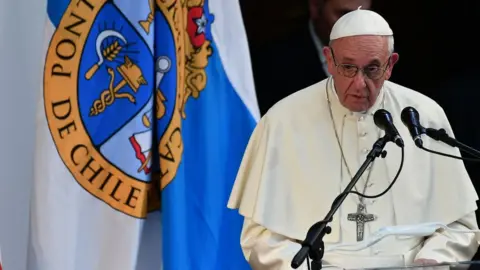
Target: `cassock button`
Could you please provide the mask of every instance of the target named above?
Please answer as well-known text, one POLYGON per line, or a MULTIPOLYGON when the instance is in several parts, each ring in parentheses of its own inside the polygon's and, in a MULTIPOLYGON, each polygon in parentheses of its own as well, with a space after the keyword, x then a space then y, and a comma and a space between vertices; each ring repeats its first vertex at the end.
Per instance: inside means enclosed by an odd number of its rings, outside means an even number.
POLYGON ((374 253, 374 255, 377 255, 381 253, 381 251, 379 250, 375 250, 374 253))
POLYGON ((362 116, 358 119, 361 121, 363 121, 365 118, 366 117, 362 116))
POLYGON ((363 151, 362 152, 365 154, 369 152, 369 149, 365 148, 361 150, 363 151))
POLYGON ((367 132, 361 132, 360 135, 360 137, 365 137, 367 134, 367 132))

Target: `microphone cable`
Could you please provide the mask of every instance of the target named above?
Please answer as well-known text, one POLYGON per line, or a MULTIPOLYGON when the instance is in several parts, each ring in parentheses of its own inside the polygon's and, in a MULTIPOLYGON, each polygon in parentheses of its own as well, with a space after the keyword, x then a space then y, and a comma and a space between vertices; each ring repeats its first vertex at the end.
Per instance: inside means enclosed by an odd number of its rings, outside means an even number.
MULTIPOLYGON (((387 188, 382 192, 376 195, 367 195, 353 190, 347 193, 355 194, 364 198, 371 199, 377 198, 382 196, 386 194, 393 186, 397 180, 403 168, 404 160, 404 148, 401 148, 401 160, 400 165, 395 176, 393 180, 387 188)), ((419 148, 430 153, 451 158, 472 162, 480 162, 480 159, 478 158, 461 157, 444 153, 436 151, 426 148, 423 145, 419 148)), ((335 202, 338 198, 338 196, 335 200, 335 202)))
MULTIPOLYGON (((387 188, 382 192, 378 194, 374 195, 366 195, 354 190, 347 192, 350 194, 354 194, 361 197, 369 199, 374 199, 382 196, 386 194, 393 186, 397 180, 403 168, 404 160, 404 148, 401 148, 401 159, 399 167, 395 176, 393 180, 387 188)), ((461 157, 448 154, 436 151, 426 148, 423 145, 419 148, 430 153, 451 158, 472 162, 480 162, 480 159, 478 158, 461 157)), ((334 203, 338 200, 343 193, 340 194, 340 195, 335 198, 334 203)))
POLYGON ((423 147, 423 144, 420 148, 420 145, 419 148, 425 151, 442 156, 443 156, 456 159, 461 160, 472 162, 480 162, 480 160, 479 158, 475 158, 461 157, 448 154, 436 151, 423 147))
MULTIPOLYGON (((395 176, 393 180, 387 188, 382 192, 378 194, 374 195, 369 195, 363 194, 357 191, 352 190, 352 191, 347 192, 347 194, 354 194, 361 197, 369 199, 372 199, 380 197, 384 195, 391 189, 398 179, 399 176, 403 168, 405 155, 404 153, 404 149, 402 146, 401 151, 401 159, 399 167, 395 176)), ((345 193, 343 192, 342 192, 335 198, 333 204, 332 202, 332 206, 335 205, 336 201, 345 193)), ((385 158, 384 156, 381 157, 385 158)))

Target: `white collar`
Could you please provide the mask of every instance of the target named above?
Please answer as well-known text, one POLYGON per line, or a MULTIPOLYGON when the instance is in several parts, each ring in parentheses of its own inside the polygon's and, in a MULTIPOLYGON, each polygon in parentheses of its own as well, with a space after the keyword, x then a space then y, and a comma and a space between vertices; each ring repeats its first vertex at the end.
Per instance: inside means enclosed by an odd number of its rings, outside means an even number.
POLYGON ((328 67, 326 59, 324 55, 323 56, 323 51, 322 51, 324 46, 321 41, 317 35, 314 30, 313 22, 310 19, 309 22, 309 29, 310 35, 314 43, 315 47, 317 51, 318 56, 320 60, 324 71, 327 76, 331 76, 330 75, 328 71, 328 67))

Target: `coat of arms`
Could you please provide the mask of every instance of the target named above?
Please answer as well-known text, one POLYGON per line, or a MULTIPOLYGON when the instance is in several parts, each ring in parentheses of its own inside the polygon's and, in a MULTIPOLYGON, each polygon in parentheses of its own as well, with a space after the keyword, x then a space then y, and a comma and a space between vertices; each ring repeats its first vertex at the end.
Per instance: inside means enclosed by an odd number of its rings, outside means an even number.
POLYGON ((46 114, 50 130, 61 158, 79 184, 89 192, 112 207, 134 217, 144 218, 148 212, 159 208, 158 191, 173 180, 181 163, 183 150, 182 129, 182 120, 187 117, 186 104, 191 97, 198 99, 207 82, 206 69, 211 52, 208 29, 213 19, 204 0, 150 0, 138 1, 138 8, 132 8, 130 1, 90 0, 70 3, 51 41, 45 65, 44 80, 44 97, 46 114), (139 14, 138 10, 149 10, 149 14, 139 14))

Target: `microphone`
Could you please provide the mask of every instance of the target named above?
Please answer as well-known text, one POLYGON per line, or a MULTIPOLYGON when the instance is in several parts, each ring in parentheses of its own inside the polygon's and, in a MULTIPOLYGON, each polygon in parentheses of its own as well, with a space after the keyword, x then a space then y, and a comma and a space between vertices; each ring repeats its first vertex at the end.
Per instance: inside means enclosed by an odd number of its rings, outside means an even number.
POLYGON ((422 127, 419 121, 419 114, 417 110, 415 108, 411 107, 406 107, 402 110, 401 115, 401 119, 403 123, 408 129, 412 138, 413 138, 414 142, 417 147, 422 148, 423 144, 423 139, 422 141, 421 135, 426 133, 426 129, 422 127))
POLYGON ((383 109, 380 109, 375 112, 374 117, 374 122, 376 126, 385 131, 386 134, 392 138, 393 142, 403 149, 404 146, 404 142, 395 126, 394 127, 392 115, 387 111, 383 109))
POLYGON ((477 150, 460 142, 454 138, 450 137, 447 133, 445 129, 426 128, 421 125, 419 121, 419 113, 415 108, 411 107, 405 107, 401 113, 401 119, 404 125, 408 128, 411 135, 414 141, 416 146, 428 152, 444 156, 462 160, 469 161, 480 162, 480 151, 477 150), (437 141, 440 141, 452 147, 458 148, 462 151, 467 153, 477 158, 469 158, 459 157, 443 153, 428 149, 423 146, 423 142, 421 138, 421 134, 425 134, 429 137, 437 141))

